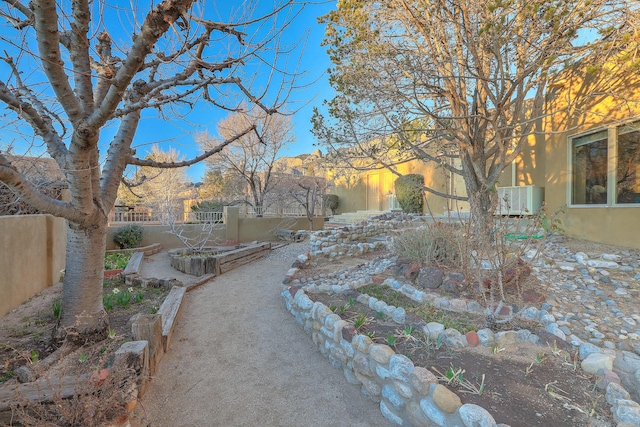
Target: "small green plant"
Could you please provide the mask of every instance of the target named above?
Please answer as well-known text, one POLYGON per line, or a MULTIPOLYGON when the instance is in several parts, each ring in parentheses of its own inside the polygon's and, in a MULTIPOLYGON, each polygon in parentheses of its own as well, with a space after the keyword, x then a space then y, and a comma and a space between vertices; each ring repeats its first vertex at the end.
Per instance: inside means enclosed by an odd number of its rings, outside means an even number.
POLYGON ((557 345, 557 341, 555 340, 554 340, 553 344, 550 348, 551 353, 555 356, 559 356, 562 355, 563 350, 559 349, 557 345))
POLYGON ((130 253, 123 253, 117 252, 119 253, 105 253, 105 263, 104 270, 113 270, 122 269, 126 268, 126 266, 132 254, 130 253))
POLYGON ((128 292, 120 292, 116 294, 116 304, 121 307, 125 308, 128 307, 128 306, 131 301, 131 296, 130 292, 126 291, 128 292))
POLYGON ((89 356, 86 354, 84 353, 80 355, 79 360, 80 363, 83 363, 87 361, 89 356))
POLYGON ((352 297, 350 297, 348 301, 348 303, 349 307, 353 307, 355 305, 356 301, 356 299, 352 297))
POLYGON ((387 342, 389 346, 394 347, 395 347, 396 342, 396 338, 393 334, 389 332, 387 335, 387 342))
POLYGON ((372 331, 370 331, 365 334, 365 335, 371 339, 372 341, 375 340, 375 333, 372 331))
POLYGON ((363 314, 361 314, 355 319, 354 324, 354 325, 356 329, 360 329, 362 327, 367 323, 369 319, 363 314))
POLYGON ((139 303, 143 300, 145 295, 144 292, 137 292, 134 294, 133 301, 135 303, 139 303))
POLYGON ((505 350, 505 348, 501 348, 498 344, 494 344, 491 346, 491 350, 493 354, 497 354, 500 352, 505 350))
POLYGON ((107 295, 103 295, 103 305, 106 311, 112 311, 114 307, 114 296, 111 294, 107 295))
POLYGON ((337 306, 330 305, 329 308, 331 312, 336 313, 336 312, 338 308, 337 306))
POLYGON ((116 336, 116 331, 110 328, 108 330, 108 338, 110 339, 114 339, 116 336))
POLYGON ((52 308, 53 314, 55 319, 59 319, 61 312, 61 301, 62 300, 58 299, 52 302, 52 308))
POLYGON ((133 248, 139 247, 142 241, 143 237, 143 229, 141 226, 134 224, 130 224, 125 226, 118 228, 113 235, 113 239, 115 243, 124 249, 133 248))
POLYGON ((0 383, 6 382, 7 381, 12 378, 13 374, 13 371, 9 370, 10 371, 6 371, 4 374, 0 375, 0 383))
POLYGON ((380 311, 376 312, 376 316, 379 320, 380 319, 384 317, 384 313, 380 311))
POLYGON ((443 342, 444 338, 444 335, 442 334, 437 337, 436 342, 435 349, 438 350, 442 347, 443 342))
POLYGON ((450 383, 457 384, 461 383, 462 382, 464 378, 464 374, 465 370, 458 368, 457 370, 453 364, 451 364, 449 368, 445 371, 444 375, 448 379, 450 383))
POLYGON ((448 385, 463 388, 462 392, 471 393, 479 395, 483 394, 485 387, 485 374, 481 375, 480 385, 478 386, 464 378, 465 369, 457 368, 452 364, 443 374, 434 367, 431 368, 441 377, 439 379, 443 381, 448 385))
POLYGON ((39 353, 35 350, 31 350, 30 355, 30 360, 33 365, 39 361, 39 353))

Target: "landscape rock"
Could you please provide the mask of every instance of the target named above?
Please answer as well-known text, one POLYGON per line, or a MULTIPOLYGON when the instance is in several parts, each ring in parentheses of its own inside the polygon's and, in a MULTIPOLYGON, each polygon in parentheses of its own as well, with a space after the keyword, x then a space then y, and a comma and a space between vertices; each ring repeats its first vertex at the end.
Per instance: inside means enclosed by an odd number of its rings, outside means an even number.
POLYGON ((489 412, 480 406, 472 404, 465 404, 460 407, 458 412, 465 427, 492 427, 496 425, 496 422, 489 412))
POLYGON ((417 279, 417 286, 423 289, 436 289, 440 287, 443 283, 443 274, 441 269, 434 267, 425 267, 420 269, 418 278, 417 279))
POLYGON ((591 374, 597 374, 599 370, 612 370, 613 366, 613 356, 602 353, 593 353, 588 356, 581 362, 581 366, 584 371, 591 374))
POLYGON ((441 384, 437 384, 433 390, 432 399, 439 409, 446 413, 452 414, 459 408, 463 405, 460 399, 457 395, 441 384))

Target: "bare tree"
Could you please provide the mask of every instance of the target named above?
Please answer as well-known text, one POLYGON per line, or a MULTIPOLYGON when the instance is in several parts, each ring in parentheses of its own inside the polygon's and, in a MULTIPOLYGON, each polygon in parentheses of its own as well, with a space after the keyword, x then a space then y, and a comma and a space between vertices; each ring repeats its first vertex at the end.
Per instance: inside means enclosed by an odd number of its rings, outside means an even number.
POLYGON ((112 10, 107 3, 84 0, 63 3, 35 0, 28 4, 18 1, 2 2, 0 14, 16 30, 14 39, 3 36, 4 67, 0 87, 0 98, 9 112, 3 116, 4 125, 16 124, 16 129, 35 145, 43 145, 65 175, 71 199, 67 202, 50 198, 16 168, 3 149, 0 153, 0 181, 38 210, 68 219, 66 264, 59 324, 54 336, 61 338, 72 332, 83 339, 105 336, 109 320, 102 304, 103 270, 107 216, 115 201, 119 184, 127 165, 169 168, 188 166, 205 159, 249 134, 259 135, 257 126, 247 123, 245 128, 235 128, 204 153, 188 161, 166 162, 136 157, 132 144, 143 111, 150 109, 166 117, 175 112, 180 119, 198 104, 207 102, 214 107, 233 111, 246 103, 269 114, 276 113, 296 84, 297 70, 283 67, 283 52, 296 52, 295 46, 283 46, 280 36, 303 6, 291 1, 275 1, 273 11, 262 17, 253 16, 257 2, 242 2, 226 22, 209 20, 203 12, 193 11, 193 0, 165 0, 148 10, 134 10, 127 19, 105 19, 104 14, 112 10), (253 90, 250 74, 269 63, 269 79, 253 90), (108 125, 117 129, 107 141, 102 130, 108 125))
POLYGON ((257 216, 261 216, 268 203, 266 196, 276 184, 277 180, 273 174, 277 156, 283 148, 295 141, 290 117, 278 114, 267 114, 263 110, 254 109, 247 111, 233 113, 219 123, 217 127, 220 138, 211 138, 207 133, 195 136, 198 142, 206 151, 218 145, 224 140, 237 133, 239 129, 252 128, 256 131, 248 133, 229 146, 226 150, 219 152, 210 158, 208 162, 217 168, 221 167, 227 171, 235 174, 243 179, 247 184, 250 200, 246 202, 252 206, 257 216))
MULTIPOLYGON (((143 166, 136 171, 132 181, 127 180, 120 185, 118 192, 118 201, 126 200, 135 201, 153 209, 159 215, 162 222, 168 222, 167 214, 173 217, 183 215, 184 209, 181 199, 188 198, 185 193, 187 186, 186 168, 156 168, 152 166, 143 166)), ((157 162, 175 163, 184 160, 179 158, 179 152, 173 148, 169 148, 166 152, 157 145, 153 145, 151 152, 145 159, 157 162)))
POLYGON ((293 201, 295 205, 302 207, 305 211, 306 216, 309 222, 309 229, 313 231, 313 219, 322 207, 327 187, 327 180, 322 177, 310 176, 293 175, 289 176, 280 176, 280 182, 277 188, 281 201, 285 203, 293 201))
MULTIPOLYGON (((521 0, 511 1, 461 0, 391 0, 339 2, 338 9, 322 17, 327 26, 325 42, 328 46, 333 63, 330 80, 338 95, 328 103, 328 116, 314 115, 314 133, 333 152, 349 158, 353 166, 381 165, 394 171, 395 163, 417 158, 434 163, 451 173, 460 174, 464 179, 476 235, 490 237, 492 213, 495 205, 495 187, 502 171, 515 159, 534 130, 534 123, 543 116, 542 108, 549 80, 567 66, 582 60, 599 47, 604 54, 623 39, 618 37, 626 31, 629 20, 637 20, 640 13, 638 2, 627 0, 521 0)), ((426 189, 445 198, 453 196, 426 189)))
POLYGON ((245 184, 243 179, 227 169, 224 173, 218 168, 213 168, 209 167, 206 171, 202 186, 200 187, 199 198, 208 201, 216 201, 223 202, 227 204, 237 204, 244 199, 244 194, 245 184))

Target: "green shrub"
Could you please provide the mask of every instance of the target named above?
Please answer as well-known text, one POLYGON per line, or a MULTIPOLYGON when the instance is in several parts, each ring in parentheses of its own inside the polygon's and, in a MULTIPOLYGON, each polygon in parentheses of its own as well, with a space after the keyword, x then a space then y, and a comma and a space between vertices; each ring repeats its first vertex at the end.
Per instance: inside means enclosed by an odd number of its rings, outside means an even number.
POLYGON ((324 201, 327 208, 331 210, 333 216, 334 216, 339 205, 339 198, 337 195, 333 194, 327 194, 324 201))
POLYGON ((409 231, 394 238, 392 249, 393 253, 412 262, 422 266, 437 265, 444 265, 464 269, 469 261, 468 249, 463 228, 455 225, 438 222, 426 227, 420 227, 409 231))
POLYGON ((396 197, 403 211, 407 213, 422 213, 423 197, 423 191, 421 187, 424 183, 424 176, 417 174, 409 174, 398 178, 394 183, 396 196, 396 197))
POLYGON ((110 270, 125 269, 128 262, 132 255, 131 253, 116 253, 105 253, 105 263, 104 270, 110 270))
POLYGON ((115 243, 124 249, 133 248, 139 247, 142 241, 143 237, 143 229, 141 226, 134 224, 130 224, 125 226, 118 228, 114 234, 113 239, 115 243))

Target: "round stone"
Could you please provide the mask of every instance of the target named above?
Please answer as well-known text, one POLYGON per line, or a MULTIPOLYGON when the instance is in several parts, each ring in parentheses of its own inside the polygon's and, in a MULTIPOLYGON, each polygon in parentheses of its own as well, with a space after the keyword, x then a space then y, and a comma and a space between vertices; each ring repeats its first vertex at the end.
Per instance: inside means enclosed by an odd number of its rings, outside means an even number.
POLYGON ((437 384, 434 389, 433 393, 432 398, 437 407, 444 412, 452 414, 462 405, 460 398, 454 393, 448 389, 444 385, 437 384))

